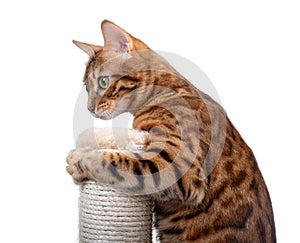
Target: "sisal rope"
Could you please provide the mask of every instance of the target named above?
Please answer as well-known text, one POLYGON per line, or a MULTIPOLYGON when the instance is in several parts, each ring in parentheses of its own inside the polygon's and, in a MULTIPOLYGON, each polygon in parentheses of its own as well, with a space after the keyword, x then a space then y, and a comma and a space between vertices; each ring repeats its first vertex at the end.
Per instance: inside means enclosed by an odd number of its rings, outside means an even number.
POLYGON ((110 242, 141 242, 143 243, 152 242, 152 210, 153 204, 150 197, 141 195, 134 195, 115 190, 111 186, 88 181, 80 187, 80 192, 79 205, 80 209, 79 214, 80 225, 79 223, 80 232, 79 237, 81 243, 110 242))

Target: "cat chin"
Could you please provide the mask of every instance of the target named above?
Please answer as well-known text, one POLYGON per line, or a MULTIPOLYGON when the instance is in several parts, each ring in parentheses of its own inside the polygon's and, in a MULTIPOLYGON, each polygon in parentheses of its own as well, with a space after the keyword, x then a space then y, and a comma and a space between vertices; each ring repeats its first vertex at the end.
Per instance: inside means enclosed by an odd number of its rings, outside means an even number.
POLYGON ((114 117, 113 116, 106 114, 94 114, 95 117, 100 119, 103 120, 110 120, 114 117))
POLYGON ((100 119, 105 120, 110 120, 115 117, 115 115, 113 111, 111 110, 107 110, 107 111, 96 113, 92 113, 93 116, 100 119))

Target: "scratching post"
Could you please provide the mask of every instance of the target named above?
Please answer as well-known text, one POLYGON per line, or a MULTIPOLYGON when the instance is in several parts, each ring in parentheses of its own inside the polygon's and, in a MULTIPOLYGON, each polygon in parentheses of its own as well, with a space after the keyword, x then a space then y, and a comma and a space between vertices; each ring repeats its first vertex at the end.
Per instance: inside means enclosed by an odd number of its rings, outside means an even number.
MULTIPOLYGON (((139 242, 143 243, 152 242, 152 211, 153 203, 151 199, 148 195, 134 195, 124 191, 116 189, 112 185, 100 184, 89 180, 80 187, 79 206, 79 237, 80 243, 113 242, 139 242)), ((105 129, 93 129, 85 132, 79 137, 77 147, 86 147, 86 146, 104 149, 121 149, 140 150, 144 148, 148 140, 148 134, 132 130, 119 129, 118 132, 105 129)))
POLYGON ((127 193, 116 190, 109 185, 98 184, 93 182, 88 182, 80 187, 80 202, 79 200, 80 211, 79 217, 80 223, 80 232, 79 236, 82 243, 89 242, 142 242, 140 243, 152 242, 152 200, 147 196, 133 196, 127 193))

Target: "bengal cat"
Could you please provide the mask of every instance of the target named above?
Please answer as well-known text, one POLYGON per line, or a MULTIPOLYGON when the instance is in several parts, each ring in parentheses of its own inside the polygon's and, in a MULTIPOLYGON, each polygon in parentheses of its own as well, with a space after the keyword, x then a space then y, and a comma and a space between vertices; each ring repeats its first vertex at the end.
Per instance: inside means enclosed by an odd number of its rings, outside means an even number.
POLYGON ((67 159, 67 171, 78 185, 88 179, 104 183, 110 183, 118 187, 129 190, 133 193, 146 193, 151 194, 155 203, 156 227, 161 242, 203 242, 207 243, 220 242, 249 242, 253 243, 266 242, 276 242, 275 227, 271 202, 267 188, 252 152, 228 118, 222 107, 207 95, 198 90, 182 76, 165 60, 153 51, 148 46, 113 23, 106 20, 101 25, 104 41, 104 47, 75 41, 73 42, 90 56, 84 77, 84 81, 88 94, 88 109, 96 117, 103 119, 111 119, 124 112, 130 112, 134 115, 133 128, 148 132, 150 137, 150 143, 142 153, 118 151, 101 151, 90 148, 76 149, 71 151, 67 159))

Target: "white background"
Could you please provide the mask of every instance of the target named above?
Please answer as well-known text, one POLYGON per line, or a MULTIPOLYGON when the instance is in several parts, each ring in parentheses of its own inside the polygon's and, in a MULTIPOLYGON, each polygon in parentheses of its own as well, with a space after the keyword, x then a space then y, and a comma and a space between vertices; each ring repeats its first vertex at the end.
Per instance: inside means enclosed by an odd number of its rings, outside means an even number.
POLYGON ((1 113, 0 202, 1 242, 77 242, 77 204, 78 189, 65 172, 65 158, 69 150, 73 148, 73 112, 78 94, 82 87, 81 81, 87 56, 72 44, 72 39, 99 44, 103 43, 99 28, 100 22, 104 19, 110 19, 147 43, 152 49, 172 52, 187 58, 196 64, 206 73, 217 89, 228 115, 255 153, 272 197, 277 229, 278 242, 297 242, 299 231, 299 135, 300 117, 299 113, 300 51, 300 9, 298 1, 252 1, 231 0, 223 1, 113 1, 29 1, 2 1, 0 5, 0 52, 1 68, 0 99, 1 113))

